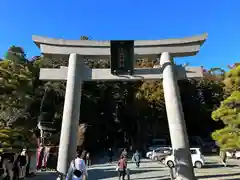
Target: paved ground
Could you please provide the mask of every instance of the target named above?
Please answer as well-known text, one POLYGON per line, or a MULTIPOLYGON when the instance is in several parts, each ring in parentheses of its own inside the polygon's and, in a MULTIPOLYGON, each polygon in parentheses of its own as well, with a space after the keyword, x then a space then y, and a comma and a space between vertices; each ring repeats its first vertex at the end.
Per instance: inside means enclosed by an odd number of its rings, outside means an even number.
MULTIPOLYGON (((206 168, 199 169, 195 169, 195 173, 199 180, 240 180, 240 167, 236 165, 239 163, 240 165, 240 161, 232 160, 229 161, 229 167, 223 167, 218 161, 220 160, 216 157, 206 157, 207 163, 206 168)), ((131 180, 141 180, 145 179, 152 180, 169 180, 169 175, 168 168, 167 168, 160 164, 156 162, 152 162, 148 160, 144 160, 142 163, 140 169, 136 169, 133 163, 129 163, 129 167, 131 170, 131 180)), ((105 164, 95 165, 88 170, 89 176, 89 180, 114 180, 118 179, 117 176, 117 172, 115 171, 116 165, 112 164, 113 165, 105 164)), ((35 177, 30 180, 51 180, 55 179, 55 173, 51 172, 42 172, 35 177)))

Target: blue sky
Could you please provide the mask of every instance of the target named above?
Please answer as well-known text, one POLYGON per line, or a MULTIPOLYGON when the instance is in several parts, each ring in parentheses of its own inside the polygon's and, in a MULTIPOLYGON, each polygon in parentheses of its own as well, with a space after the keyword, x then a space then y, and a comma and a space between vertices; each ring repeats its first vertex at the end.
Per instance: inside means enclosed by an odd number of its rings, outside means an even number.
POLYGON ((38 35, 58 38, 75 39, 79 39, 81 35, 87 35, 97 40, 122 39, 152 39, 158 39, 190 36, 207 32, 210 34, 208 39, 197 56, 175 60, 179 63, 187 62, 194 66, 202 65, 208 68, 213 67, 224 67, 235 62, 240 62, 240 0, 203 0, 199 1, 189 0, 122 0, 120 1, 100 0, 25 0, 21 1, 17 0, 1 0, 0 5, 1 9, 0 24, 0 57, 3 57, 9 46, 14 45, 23 47, 29 57, 40 54, 39 49, 32 43, 31 35, 38 35))

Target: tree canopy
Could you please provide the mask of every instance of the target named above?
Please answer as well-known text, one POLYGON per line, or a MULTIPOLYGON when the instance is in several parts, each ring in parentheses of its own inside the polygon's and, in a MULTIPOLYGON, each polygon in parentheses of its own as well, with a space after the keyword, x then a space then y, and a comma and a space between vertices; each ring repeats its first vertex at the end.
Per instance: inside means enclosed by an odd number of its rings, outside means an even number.
POLYGON ((223 129, 217 130, 212 134, 213 138, 217 141, 218 145, 223 149, 236 149, 240 148, 240 65, 235 65, 234 67, 230 69, 230 71, 225 74, 224 84, 225 94, 227 96, 221 103, 220 107, 213 112, 212 114, 212 118, 216 121, 222 121, 225 126, 223 129))

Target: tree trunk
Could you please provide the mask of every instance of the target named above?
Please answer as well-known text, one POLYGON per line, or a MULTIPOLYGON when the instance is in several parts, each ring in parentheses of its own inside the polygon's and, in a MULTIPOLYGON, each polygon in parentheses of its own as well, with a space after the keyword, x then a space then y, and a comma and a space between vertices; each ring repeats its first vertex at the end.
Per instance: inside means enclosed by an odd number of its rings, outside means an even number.
POLYGON ((141 146, 142 140, 142 136, 141 132, 142 128, 141 127, 141 123, 139 119, 137 119, 137 124, 136 122, 137 127, 136 140, 136 147, 135 148, 139 149, 141 146))
POLYGON ((87 128, 87 124, 85 123, 80 123, 78 129, 78 133, 77 146, 81 148, 85 147, 84 146, 85 137, 85 133, 87 128))

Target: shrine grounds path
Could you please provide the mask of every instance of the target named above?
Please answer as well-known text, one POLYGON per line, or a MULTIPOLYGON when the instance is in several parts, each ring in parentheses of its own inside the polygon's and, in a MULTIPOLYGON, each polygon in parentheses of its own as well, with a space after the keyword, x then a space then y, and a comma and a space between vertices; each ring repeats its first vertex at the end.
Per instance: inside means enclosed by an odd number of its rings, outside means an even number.
MULTIPOLYGON (((206 157, 207 163, 205 168, 199 169, 195 169, 195 174, 199 180, 240 180, 240 160, 228 160, 229 166, 224 168, 219 162, 219 158, 215 156, 206 157)), ((129 163, 129 167, 131 170, 131 180, 141 180, 145 179, 150 180, 169 180, 169 172, 168 168, 161 164, 148 160, 144 159, 139 169, 135 168, 134 163, 129 163)), ((89 176, 88 180, 117 180, 116 164, 112 164, 104 164, 94 165, 88 169, 89 176)), ((36 177, 28 178, 28 180, 56 180, 55 172, 39 172, 36 177)))

